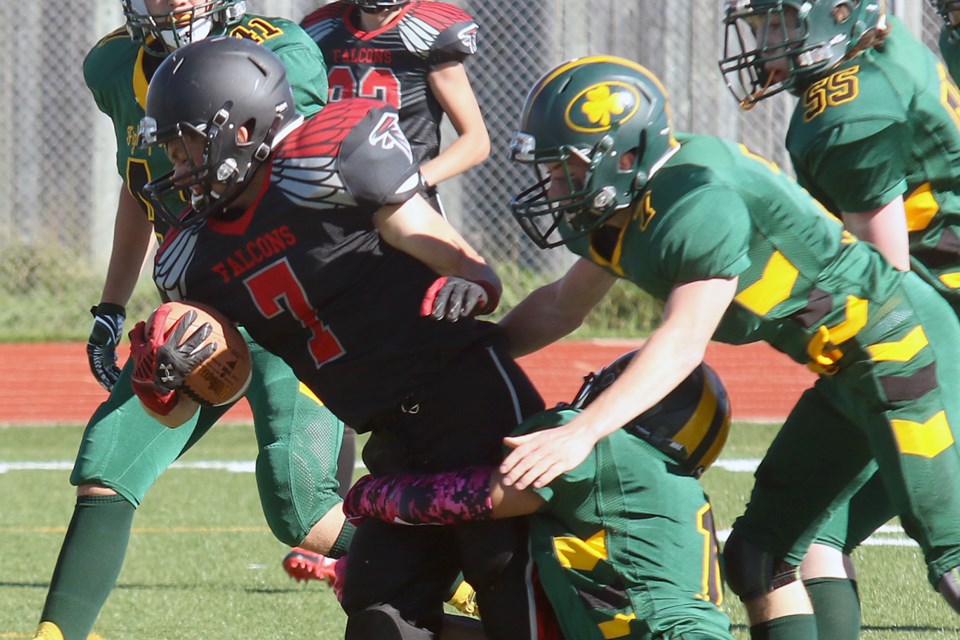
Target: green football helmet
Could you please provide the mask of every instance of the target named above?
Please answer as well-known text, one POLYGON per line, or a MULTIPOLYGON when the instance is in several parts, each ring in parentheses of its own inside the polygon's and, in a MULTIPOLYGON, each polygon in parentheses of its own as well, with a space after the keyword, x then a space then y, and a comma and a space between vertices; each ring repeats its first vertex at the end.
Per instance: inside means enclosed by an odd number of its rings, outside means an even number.
POLYGON ((956 39, 960 36, 960 0, 929 0, 930 4, 934 7, 944 22, 951 38, 956 39))
POLYGON ((134 42, 145 44, 151 35, 162 47, 162 51, 156 51, 150 47, 146 47, 148 52, 167 54, 188 44, 211 36, 224 35, 228 29, 240 21, 246 12, 245 2, 241 0, 211 0, 186 9, 151 16, 143 0, 121 0, 125 17, 127 30, 134 42))
POLYGON ((555 247, 592 232, 618 211, 630 205, 644 189, 653 173, 679 145, 674 138, 666 89, 651 72, 635 62, 611 56, 593 56, 568 61, 545 74, 531 89, 522 111, 520 127, 511 140, 511 160, 534 166, 537 181, 512 199, 510 209, 525 233, 541 248, 555 247), (568 192, 557 198, 550 195, 551 180, 547 166, 560 164, 566 176, 568 192), (586 175, 581 184, 571 176, 570 163, 575 157, 586 164, 586 175), (636 159, 626 168, 621 168, 621 158, 633 150, 636 159))
POLYGON ((885 0, 726 0, 724 23, 726 27, 723 56, 719 65, 728 87, 743 108, 748 109, 761 100, 785 90, 797 95, 810 84, 865 47, 879 31, 885 29, 885 0), (783 70, 771 72, 779 64, 783 70))
MULTIPOLYGON (((698 477, 718 458, 727 440, 731 421, 731 406, 727 390, 718 374, 705 363, 701 364, 672 391, 651 408, 629 421, 622 429, 643 440, 671 458, 683 472, 698 477)), ((571 406, 578 409, 588 406, 619 378, 639 351, 633 350, 621 356, 598 372, 587 375, 571 406)))

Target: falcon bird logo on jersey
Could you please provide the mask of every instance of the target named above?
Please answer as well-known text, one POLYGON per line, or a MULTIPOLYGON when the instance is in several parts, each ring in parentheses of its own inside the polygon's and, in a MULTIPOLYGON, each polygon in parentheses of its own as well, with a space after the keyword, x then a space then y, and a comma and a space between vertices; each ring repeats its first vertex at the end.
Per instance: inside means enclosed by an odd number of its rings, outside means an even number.
POLYGON ((477 39, 479 28, 477 24, 472 24, 458 32, 457 37, 466 49, 472 54, 476 53, 477 49, 477 39))
POLYGON ((626 83, 614 81, 594 85, 584 90, 573 99, 568 106, 565 115, 565 123, 574 131, 585 133, 594 133, 608 130, 614 124, 622 124, 635 115, 638 110, 641 100, 637 90, 626 83))
POLYGON ((409 142, 402 132, 399 125, 399 115, 395 113, 384 113, 379 121, 370 134, 368 139, 371 146, 378 146, 386 150, 390 150, 396 148, 401 150, 410 162, 414 162, 411 148, 409 142))

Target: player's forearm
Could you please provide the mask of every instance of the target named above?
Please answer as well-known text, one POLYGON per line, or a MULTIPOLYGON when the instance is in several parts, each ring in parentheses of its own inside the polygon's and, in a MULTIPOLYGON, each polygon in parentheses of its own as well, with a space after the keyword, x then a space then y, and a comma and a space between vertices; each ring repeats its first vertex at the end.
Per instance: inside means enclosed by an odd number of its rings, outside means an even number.
POLYGON ((128 303, 136 284, 153 236, 153 225, 142 212, 125 187, 122 190, 115 221, 111 255, 101 297, 101 302, 109 302, 123 306, 128 303))
POLYGON ((540 289, 525 299, 508 313, 499 323, 506 333, 509 343, 510 355, 515 358, 532 353, 549 345, 576 330, 582 323, 583 317, 572 315, 549 304, 549 295, 540 295, 540 289))
POLYGON ((490 142, 485 127, 480 131, 474 131, 466 132, 458 138, 438 156, 424 164, 421 168, 421 173, 429 186, 434 186, 443 181, 463 173, 487 159, 490 151, 490 142))
POLYGON ((667 326, 656 330, 640 349, 636 357, 618 379, 581 413, 574 422, 587 429, 596 442, 621 428, 636 416, 651 408, 675 388, 701 363, 705 354, 707 344, 673 327, 667 326))

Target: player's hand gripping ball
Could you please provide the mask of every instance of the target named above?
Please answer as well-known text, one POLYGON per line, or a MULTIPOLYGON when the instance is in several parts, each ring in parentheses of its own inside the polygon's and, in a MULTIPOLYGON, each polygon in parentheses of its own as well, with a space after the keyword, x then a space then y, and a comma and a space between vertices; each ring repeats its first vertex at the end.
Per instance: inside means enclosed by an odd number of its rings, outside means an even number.
MULTIPOLYGON (((165 343, 173 336, 177 345, 167 344, 165 348, 174 354, 174 360, 181 360, 182 364, 174 363, 172 369, 182 369, 173 375, 176 379, 182 375, 182 382, 177 381, 171 386, 202 406, 215 407, 231 403, 239 399, 248 388, 252 375, 252 364, 249 350, 243 337, 232 322, 212 308, 194 303, 168 302, 157 308, 146 322, 145 334, 160 336, 165 343), (153 333, 153 322, 161 317, 165 323, 161 332, 153 333), (202 354, 201 358, 191 358, 191 354, 202 354)), ((157 371, 158 377, 164 372, 157 371)))

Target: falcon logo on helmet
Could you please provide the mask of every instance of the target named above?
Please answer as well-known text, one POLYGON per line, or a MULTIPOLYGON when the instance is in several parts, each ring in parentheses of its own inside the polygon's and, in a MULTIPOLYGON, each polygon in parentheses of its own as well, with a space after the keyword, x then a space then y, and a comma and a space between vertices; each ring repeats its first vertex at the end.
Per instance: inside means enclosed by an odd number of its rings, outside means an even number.
POLYGON ((479 27, 475 24, 472 24, 457 33, 457 37, 466 49, 468 49, 471 54, 476 53, 478 47, 477 43, 479 27))
MULTIPOLYGON (((683 472, 698 477, 717 459, 728 437, 731 418, 729 397, 721 379, 707 364, 701 363, 690 375, 658 403, 629 422, 623 428, 674 460, 683 472)), ((622 356, 596 374, 589 374, 572 404, 573 408, 581 409, 587 406, 617 380, 636 355, 635 350, 622 356)))

